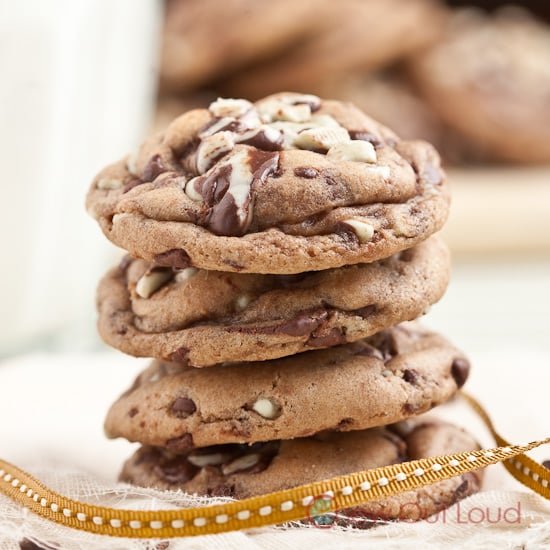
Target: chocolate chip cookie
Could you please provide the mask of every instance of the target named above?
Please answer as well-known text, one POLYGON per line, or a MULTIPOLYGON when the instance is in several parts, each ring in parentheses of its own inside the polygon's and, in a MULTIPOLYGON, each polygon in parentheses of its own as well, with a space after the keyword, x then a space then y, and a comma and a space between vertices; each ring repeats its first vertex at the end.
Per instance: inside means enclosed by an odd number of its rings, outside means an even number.
POLYGON ((207 109, 192 110, 178 118, 162 133, 145 142, 135 158, 127 158, 104 169, 93 182, 87 198, 88 210, 99 222, 107 237, 133 255, 160 265, 180 268, 193 267, 211 270, 256 273, 290 274, 379 260, 421 242, 443 225, 448 215, 449 193, 437 152, 425 141, 400 141, 391 131, 372 120, 352 105, 308 95, 281 93, 252 104, 245 100, 219 99, 207 109))
MULTIPOLYGON (((220 445, 193 450, 182 454, 149 446, 141 447, 124 465, 120 479, 133 484, 174 490, 178 489, 202 495, 224 495, 240 499, 286 489, 300 485, 364 470, 416 459, 451 453, 468 452, 479 448, 477 442, 463 430, 432 418, 420 418, 390 426, 346 433, 324 432, 307 438, 269 442, 251 445, 220 445)), ((330 497, 324 510, 325 518, 315 518, 316 508, 313 500, 308 511, 309 521, 369 527, 376 521, 401 520, 417 520, 434 514, 481 489, 482 471, 476 471, 391 497, 371 502, 357 508, 336 511, 330 504, 330 497)))
POLYGON ((186 362, 194 366, 207 366, 230 361, 246 361, 270 359, 358 340, 400 322, 417 318, 443 295, 449 279, 449 254, 445 245, 435 236, 413 248, 377 262, 295 275, 262 275, 207 271, 190 268, 178 270, 128 258, 105 276, 98 287, 99 332, 107 343, 131 355, 162 358, 173 361, 186 362))
POLYGON ((439 116, 453 129, 471 143, 480 156, 524 163, 533 162, 549 162, 550 156, 550 27, 514 7, 493 15, 472 11, 460 12, 455 15, 445 38, 413 63, 412 72, 419 89, 439 116))
POLYGON ((469 363, 465 357, 442 337, 413 322, 401 324, 354 343, 306 353, 277 360, 224 365, 208 369, 200 369, 157 361, 139 376, 132 387, 113 404, 106 418, 105 431, 109 437, 124 437, 129 440, 181 452, 188 448, 229 443, 245 443, 302 437, 327 429, 344 431, 357 430, 389 424, 421 413, 450 399, 466 380, 469 372, 469 363))
POLYGON ((328 11, 327 23, 322 31, 303 38, 300 44, 265 63, 256 65, 232 76, 220 84, 221 88, 231 95, 250 97, 254 99, 285 89, 300 92, 320 93, 321 84, 328 78, 338 79, 343 75, 361 72, 369 72, 392 63, 431 44, 438 39, 448 11, 437 0, 340 0, 336 2, 329 0, 323 3, 328 11))
POLYGON ((275 2, 267 0, 167 0, 161 52, 160 77, 162 89, 176 91, 189 91, 232 73, 240 68, 274 55, 289 48, 306 37, 317 32, 328 18, 326 0, 279 0, 275 2))

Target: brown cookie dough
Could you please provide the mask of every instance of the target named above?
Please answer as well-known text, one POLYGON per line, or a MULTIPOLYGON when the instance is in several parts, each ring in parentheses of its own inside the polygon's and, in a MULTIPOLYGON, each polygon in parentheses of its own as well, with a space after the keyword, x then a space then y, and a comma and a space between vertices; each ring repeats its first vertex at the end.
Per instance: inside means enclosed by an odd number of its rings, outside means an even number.
POLYGON ((263 275, 205 271, 189 268, 179 271, 128 258, 104 277, 98 288, 99 332, 107 343, 131 355, 187 362, 194 366, 209 366, 224 362, 272 359, 297 353, 358 340, 400 322, 417 318, 443 295, 449 279, 450 258, 446 247, 438 238, 434 237, 413 248, 376 262, 296 275, 263 275))
MULTIPOLYGON (((351 473, 412 460, 446 454, 473 451, 479 448, 477 442, 463 430, 432 418, 419 418, 412 421, 391 426, 347 433, 323 432, 308 438, 270 442, 252 445, 221 445, 194 450, 185 454, 177 454, 165 449, 146 446, 139 449, 124 465, 120 479, 133 484, 174 490, 178 489, 202 495, 225 495, 240 499, 268 493, 351 473)), ((323 523, 347 524, 367 528, 377 521, 422 519, 436 513, 480 490, 483 471, 476 471, 398 495, 371 502, 359 507, 338 511, 331 509, 323 523)), ((314 516, 316 508, 312 503, 309 511, 310 521, 318 522, 314 516)))
POLYGON ((105 432, 110 437, 124 437, 129 440, 179 451, 189 448, 228 443, 245 443, 302 437, 327 429, 344 431, 357 430, 389 424, 416 415, 450 399, 468 376, 469 364, 462 354, 438 334, 428 331, 416 323, 403 323, 364 340, 351 344, 270 361, 224 365, 209 369, 199 369, 156 361, 138 377, 133 386, 112 405, 105 422, 105 432))
POLYGON ((337 79, 346 74, 372 71, 408 56, 431 44, 439 38, 448 11, 436 0, 329 0, 325 3, 328 10, 327 24, 322 31, 305 38, 301 44, 266 63, 255 65, 249 69, 233 75, 219 85, 228 95, 258 98, 285 89, 301 92, 320 93, 321 85, 328 77, 337 79))
POLYGON ((327 23, 329 2, 325 0, 278 0, 274 2, 269 0, 167 0, 161 54, 160 77, 162 90, 189 91, 227 75, 242 67, 279 53, 311 34, 318 32, 319 28, 327 23))
POLYGON ((526 163, 550 161, 550 26, 532 18, 518 8, 508 9, 494 15, 487 15, 480 11, 463 11, 455 15, 444 39, 415 60, 412 66, 412 74, 421 93, 444 122, 471 143, 471 149, 478 149, 478 156, 526 163))
POLYGON ((175 120, 166 131, 144 143, 135 159, 126 159, 104 169, 94 180, 87 197, 88 212, 98 220, 107 237, 133 255, 158 264, 182 268, 191 266, 210 270, 282 274, 318 270, 381 259, 421 242, 443 225, 448 215, 449 193, 437 152, 426 142, 403 141, 351 105, 307 95, 282 93, 251 104, 244 100, 218 100, 207 109, 193 110, 175 120))

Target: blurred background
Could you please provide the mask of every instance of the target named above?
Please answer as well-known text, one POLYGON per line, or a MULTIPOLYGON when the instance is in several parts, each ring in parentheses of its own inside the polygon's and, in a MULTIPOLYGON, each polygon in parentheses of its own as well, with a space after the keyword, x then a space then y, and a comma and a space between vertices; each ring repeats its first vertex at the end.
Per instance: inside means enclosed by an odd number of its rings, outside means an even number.
POLYGON ((218 96, 257 98, 279 90, 300 91, 352 101, 405 138, 422 138, 433 142, 442 154, 454 189, 453 211, 444 234, 454 253, 454 275, 448 293, 427 319, 466 350, 493 350, 511 346, 550 353, 548 326, 550 291, 550 5, 546 2, 522 2, 520 7, 496 1, 378 0, 174 0, 104 0, 4 2, 0 2, 0 65, 3 77, 0 90, 3 209, 0 237, 3 265, 0 293, 0 358, 35 351, 106 351, 96 334, 94 296, 97 280, 121 254, 102 235, 83 207, 86 190, 95 173, 104 165, 133 150, 149 132, 158 131, 186 109, 207 105, 218 96))

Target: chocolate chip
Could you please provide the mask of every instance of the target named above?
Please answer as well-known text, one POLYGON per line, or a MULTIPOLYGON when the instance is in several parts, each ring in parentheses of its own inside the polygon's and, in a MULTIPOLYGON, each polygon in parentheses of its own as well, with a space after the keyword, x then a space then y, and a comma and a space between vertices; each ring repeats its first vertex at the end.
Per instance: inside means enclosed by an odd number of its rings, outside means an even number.
POLYGON ((349 428, 354 422, 353 418, 342 418, 334 428, 337 431, 347 431, 349 428))
POLYGON ((403 415, 407 416, 411 416, 412 415, 418 410, 418 406, 410 403, 405 403, 401 408, 403 415))
POLYGON ((327 333, 318 335, 312 334, 305 344, 311 347, 332 347, 338 345, 343 344, 347 342, 343 328, 333 328, 327 333))
POLYGON ((291 336, 301 336, 309 334, 320 326, 321 323, 327 319, 328 315, 327 310, 317 310, 307 313, 305 312, 293 318, 278 325, 275 331, 281 333, 287 334, 291 336))
POLYGON ((189 349, 184 347, 182 347, 177 350, 171 354, 170 359, 170 361, 184 365, 187 365, 189 360, 188 358, 189 354, 189 349))
POLYGON ((406 262, 411 262, 414 257, 415 253, 415 249, 413 248, 411 249, 407 249, 399 253, 398 256, 399 261, 406 262))
POLYGON ((131 419, 132 418, 137 414, 138 414, 139 410, 137 407, 133 407, 128 411, 128 415, 131 419))
POLYGON ((542 466, 549 470, 550 470, 550 460, 546 460, 542 462, 542 466))
POLYGON ((187 461, 185 457, 180 456, 168 460, 164 459, 160 461, 160 463, 154 466, 153 473, 168 483, 173 485, 186 483, 195 476, 199 469, 187 461))
POLYGON ((178 437, 167 440, 165 446, 170 450, 178 452, 184 451, 194 446, 192 435, 188 433, 186 433, 178 437))
POLYGON ((191 259, 184 249, 172 249, 162 253, 158 254, 154 256, 154 263, 163 266, 178 268, 182 269, 193 266, 191 259))
POLYGON ((383 331, 373 336, 368 338, 368 343, 373 346, 379 350, 383 357, 385 364, 398 354, 395 340, 391 333, 383 331))
POLYGON ((375 147, 380 146, 381 142, 375 135, 369 132, 358 130, 348 130, 351 139, 354 140, 368 141, 375 147))
POLYGON ((19 546, 21 550, 55 550, 56 546, 51 546, 45 543, 32 541, 26 538, 19 541, 19 546))
POLYGON ((469 373, 470 369, 470 365, 469 361, 463 358, 455 358, 451 366, 451 372, 452 376, 456 382, 457 388, 461 388, 467 380, 469 373))
POLYGON ((318 176, 319 172, 315 169, 311 167, 296 167, 294 170, 294 174, 299 177, 302 177, 308 179, 312 179, 318 176))
POLYGON ((157 176, 166 171, 166 167, 165 167, 161 157, 159 154, 154 154, 149 160, 145 166, 142 173, 141 180, 148 182, 152 182, 157 176))
POLYGON ((373 304, 360 308, 353 310, 352 309, 352 313, 364 319, 369 317, 374 314, 377 310, 377 309, 376 305, 373 304))
POLYGON ((189 398, 185 397, 178 397, 172 404, 170 408, 170 412, 174 415, 179 418, 185 418, 192 414, 196 411, 196 406, 193 400, 189 398))
POLYGON ((418 374, 415 370, 409 369, 403 371, 403 379, 408 383, 414 385, 416 385, 417 379, 417 374, 418 374))
POLYGON ((252 146, 264 151, 278 151, 282 150, 283 143, 284 141, 283 134, 280 132, 276 141, 274 141, 267 136, 265 130, 259 130, 258 132, 248 139, 239 142, 243 144, 252 146))

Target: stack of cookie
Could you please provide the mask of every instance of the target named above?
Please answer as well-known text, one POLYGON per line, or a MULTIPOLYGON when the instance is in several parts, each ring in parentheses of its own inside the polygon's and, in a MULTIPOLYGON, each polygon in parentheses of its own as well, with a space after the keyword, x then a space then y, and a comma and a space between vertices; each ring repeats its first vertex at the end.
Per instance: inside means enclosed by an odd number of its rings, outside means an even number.
MULTIPOLYGON (((302 94, 280 93, 253 103, 240 99, 218 99, 207 108, 188 111, 142 145, 138 153, 104 169, 94 181, 87 197, 88 210, 99 222, 106 236, 131 254, 103 278, 98 289, 99 331, 106 342, 129 354, 156 359, 111 407, 104 426, 109 437, 123 437, 144 445, 126 462, 120 479, 141 485, 244 498, 369 468, 435 454, 477 449, 475 441, 461 430, 436 420, 415 417, 451 398, 468 377, 468 360, 442 337, 413 322, 443 295, 449 279, 449 254, 444 244, 432 235, 442 227, 449 209, 449 192, 436 150, 424 141, 404 141, 351 105, 302 94)), ((480 478, 477 474, 442 482, 428 489, 371 504, 362 512, 384 517, 424 517, 479 489, 480 478)))

